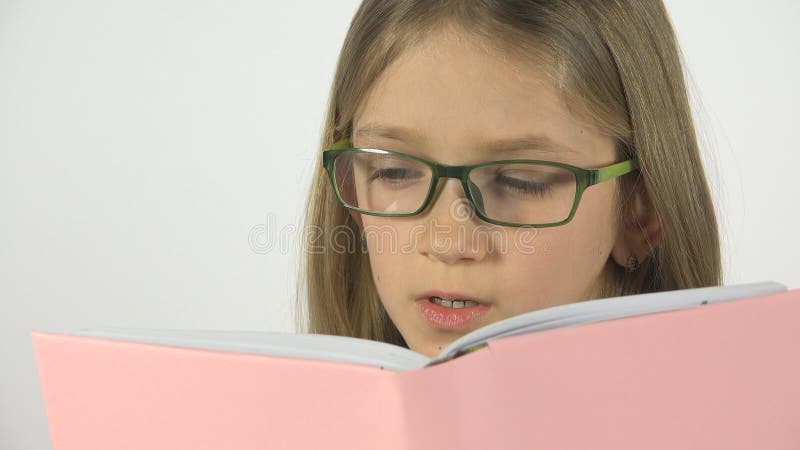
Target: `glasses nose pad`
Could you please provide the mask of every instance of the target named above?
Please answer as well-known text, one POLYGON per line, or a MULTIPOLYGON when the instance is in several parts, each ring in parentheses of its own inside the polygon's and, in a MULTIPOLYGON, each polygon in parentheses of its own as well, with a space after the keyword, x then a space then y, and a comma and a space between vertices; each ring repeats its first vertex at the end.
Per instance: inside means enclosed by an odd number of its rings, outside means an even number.
POLYGON ((473 200, 478 211, 482 213, 485 213, 484 205, 482 195, 479 188, 469 179, 467 183, 468 185, 469 193, 473 200))

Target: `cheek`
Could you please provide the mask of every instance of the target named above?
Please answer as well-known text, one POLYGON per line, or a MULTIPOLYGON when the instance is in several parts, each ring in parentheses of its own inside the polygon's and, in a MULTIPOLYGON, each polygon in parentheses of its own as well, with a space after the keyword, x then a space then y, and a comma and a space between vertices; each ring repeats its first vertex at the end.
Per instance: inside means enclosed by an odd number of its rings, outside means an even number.
POLYGON ((614 182, 608 182, 591 187, 585 191, 574 220, 574 252, 594 258, 607 256, 616 239, 617 233, 617 208, 614 182))
POLYGON ((587 292, 596 282, 608 258, 616 233, 613 211, 613 199, 608 192, 598 190, 590 195, 587 191, 572 221, 564 226, 535 229, 533 236, 526 239, 524 245, 520 244, 521 240, 513 237, 514 231, 509 232, 511 245, 502 259, 499 275, 492 283, 501 296, 516 299, 509 304, 511 314, 518 314, 533 310, 575 301, 584 297, 587 292))
POLYGON ((591 276, 596 276, 607 260, 617 235, 616 208, 614 194, 614 186, 611 182, 606 184, 594 186, 585 192, 575 216, 569 227, 565 229, 569 234, 569 238, 561 244, 565 253, 572 255, 573 264, 584 272, 591 276))
POLYGON ((407 280, 410 275, 408 271, 413 269, 414 265, 405 263, 407 259, 413 257, 413 247, 410 243, 412 230, 407 229, 401 221, 396 219, 391 221, 372 216, 362 216, 368 243, 368 253, 373 279, 381 299, 387 307, 395 301, 394 297, 397 293, 402 291, 403 280, 407 280))
POLYGON ((514 315, 558 304, 564 303, 571 294, 569 287, 577 282, 576 277, 577 272, 575 255, 571 250, 573 235, 565 230, 538 228, 535 235, 524 244, 512 239, 512 244, 501 260, 498 275, 489 282, 494 285, 492 291, 498 293, 498 299, 509 315, 514 315))

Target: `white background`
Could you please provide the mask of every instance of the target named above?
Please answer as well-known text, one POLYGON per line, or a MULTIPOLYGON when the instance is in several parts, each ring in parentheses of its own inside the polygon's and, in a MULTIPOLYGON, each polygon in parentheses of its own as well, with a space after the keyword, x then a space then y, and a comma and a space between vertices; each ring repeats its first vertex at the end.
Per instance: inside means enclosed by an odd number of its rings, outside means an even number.
MULTIPOLYGON (((28 1, 0 0, 0 449, 44 449, 50 446, 29 335, 31 329, 69 329, 87 326, 235 329, 289 331, 296 275, 300 216, 315 160, 325 105, 337 55, 358 1, 279 2, 275 1, 28 1), (286 248, 260 254, 251 250, 247 239, 252 228, 270 222, 277 247, 281 229, 286 248)), ((797 141, 800 68, 800 4, 794 0, 755 2, 666 0, 684 51, 702 147, 723 223, 725 284, 776 279, 792 288, 800 287, 797 196, 800 159, 797 141)))

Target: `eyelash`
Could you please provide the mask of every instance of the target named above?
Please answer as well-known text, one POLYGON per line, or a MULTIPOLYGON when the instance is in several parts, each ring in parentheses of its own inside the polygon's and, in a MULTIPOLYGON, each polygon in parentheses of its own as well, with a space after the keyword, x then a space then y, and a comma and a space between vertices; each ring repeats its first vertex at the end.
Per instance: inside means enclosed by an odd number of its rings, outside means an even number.
POLYGON ((496 179, 502 179, 505 186, 516 192, 520 192, 524 194, 533 194, 542 196, 550 191, 550 185, 544 183, 540 183, 525 181, 510 177, 505 176, 501 174, 497 174, 496 179))
MULTIPOLYGON (((404 168, 376 168, 372 174, 367 181, 371 181, 377 178, 389 179, 392 181, 398 181, 397 179, 392 179, 391 177, 387 177, 383 174, 399 173, 406 174, 413 171, 412 169, 404 168)), ((401 181, 405 180, 400 180, 401 181)))

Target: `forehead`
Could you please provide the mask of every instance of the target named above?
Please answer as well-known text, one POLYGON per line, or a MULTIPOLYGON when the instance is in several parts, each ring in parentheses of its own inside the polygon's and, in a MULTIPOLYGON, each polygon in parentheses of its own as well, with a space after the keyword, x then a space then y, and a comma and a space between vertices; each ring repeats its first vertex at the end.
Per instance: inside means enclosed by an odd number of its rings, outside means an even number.
MULTIPOLYGON (((585 153, 581 149, 568 146, 544 134, 531 134, 472 143, 469 147, 476 149, 479 156, 484 157, 496 155, 504 158, 531 156, 547 158, 551 157, 578 158, 585 153)), ((393 142, 409 146, 413 149, 420 150, 426 148, 426 136, 417 130, 400 126, 387 125, 377 122, 371 122, 357 126, 353 134, 353 141, 367 147, 371 143, 380 143, 393 142)))
POLYGON ((475 44, 473 38, 433 35, 416 46, 409 48, 380 75, 360 103, 353 120, 353 139, 357 146, 385 146, 389 144, 420 149, 437 149, 437 159, 464 162, 490 155, 498 151, 511 152, 532 151, 573 161, 591 162, 604 138, 592 125, 574 115, 574 105, 567 105, 545 67, 532 60, 525 60, 475 44))

